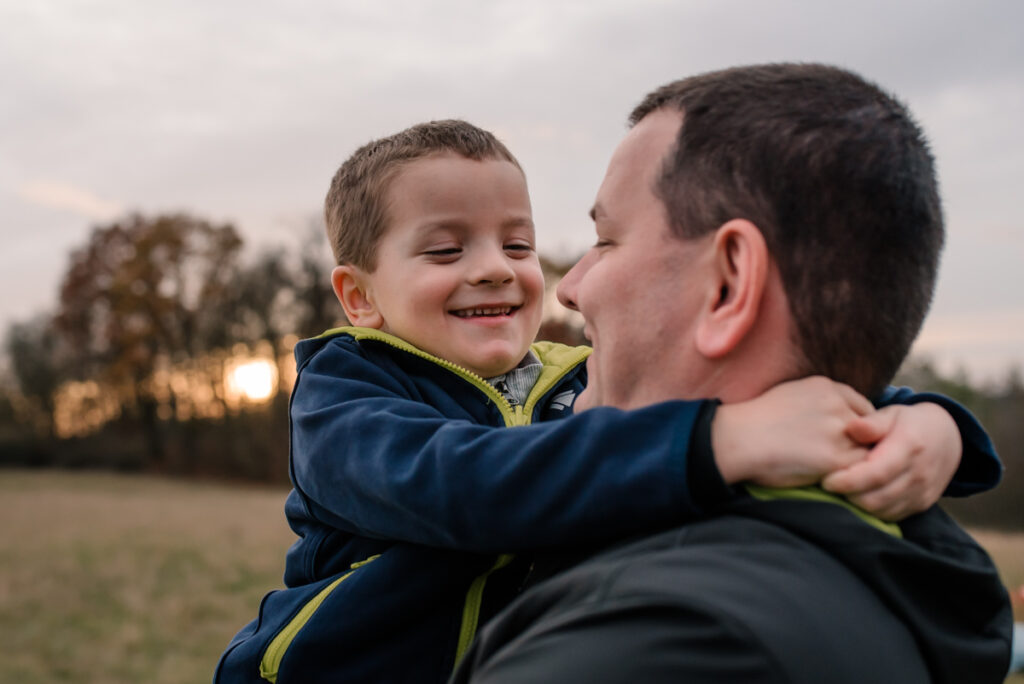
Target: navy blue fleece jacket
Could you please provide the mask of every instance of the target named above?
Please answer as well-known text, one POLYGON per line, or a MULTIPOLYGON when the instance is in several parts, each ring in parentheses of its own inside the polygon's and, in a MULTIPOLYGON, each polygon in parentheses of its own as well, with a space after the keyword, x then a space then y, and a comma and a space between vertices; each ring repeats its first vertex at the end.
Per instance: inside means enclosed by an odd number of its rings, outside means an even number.
MULTIPOLYGON (((285 504, 288 521, 299 538, 288 553, 284 589, 265 596, 259 616, 235 637, 218 666, 217 682, 445 681, 481 623, 515 596, 529 568, 528 560, 504 554, 603 542, 700 516, 706 503, 731 494, 718 477, 710 450, 709 428, 714 401, 673 401, 630 412, 600 407, 561 421, 584 386, 586 349, 538 342, 533 348, 545 368, 527 402, 513 408, 485 380, 378 331, 347 327, 297 345, 298 376, 291 404, 291 476, 295 487, 285 504)), ((965 457, 950 493, 969 493, 994 486, 1002 469, 984 432, 964 409, 944 398, 893 390, 885 400, 909 403, 923 398, 938 400, 954 415, 964 437, 965 457)))

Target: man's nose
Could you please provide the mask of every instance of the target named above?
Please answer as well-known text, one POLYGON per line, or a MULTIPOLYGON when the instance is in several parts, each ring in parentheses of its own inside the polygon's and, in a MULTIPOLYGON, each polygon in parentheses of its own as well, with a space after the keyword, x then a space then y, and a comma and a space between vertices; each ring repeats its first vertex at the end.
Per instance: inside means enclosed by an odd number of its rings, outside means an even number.
POLYGON ((587 257, 585 254, 566 274, 559 283, 556 289, 556 293, 558 300, 562 305, 571 310, 578 311, 577 298, 577 289, 580 278, 585 268, 584 263, 587 257))

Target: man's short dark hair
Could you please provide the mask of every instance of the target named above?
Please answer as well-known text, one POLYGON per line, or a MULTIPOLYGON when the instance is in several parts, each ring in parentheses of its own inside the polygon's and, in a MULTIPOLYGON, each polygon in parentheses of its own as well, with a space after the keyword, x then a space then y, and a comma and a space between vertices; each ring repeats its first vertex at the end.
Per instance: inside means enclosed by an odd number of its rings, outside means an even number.
POLYGON ((759 227, 779 268, 808 373, 820 373, 849 384, 870 396, 880 390, 898 370, 921 326, 930 303, 945 234, 933 160, 922 132, 900 101, 845 69, 815 64, 775 64, 734 68, 695 76, 663 86, 647 96, 629 117, 634 125, 653 111, 668 107, 683 112, 684 118, 675 149, 669 152, 655 191, 665 204, 673 234, 685 239, 710 233, 732 218, 746 218, 759 227))
POLYGON ((375 269, 377 246, 387 227, 387 192, 397 172, 407 163, 434 154, 452 153, 473 160, 506 160, 521 170, 521 166, 505 145, 492 134, 465 121, 452 119, 420 123, 389 136, 369 142, 358 149, 340 166, 333 178, 325 200, 325 222, 328 236, 337 264, 351 264, 370 272, 375 269))

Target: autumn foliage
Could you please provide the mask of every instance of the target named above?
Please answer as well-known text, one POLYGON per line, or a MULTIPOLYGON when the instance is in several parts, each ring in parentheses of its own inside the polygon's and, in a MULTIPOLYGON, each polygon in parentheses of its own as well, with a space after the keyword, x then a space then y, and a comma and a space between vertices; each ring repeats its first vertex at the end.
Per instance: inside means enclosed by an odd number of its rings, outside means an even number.
MULTIPOLYGON (((71 253, 53 316, 42 314, 9 327, 5 337, 7 372, 0 376, 0 464, 118 469, 276 482, 287 482, 288 435, 287 400, 294 372, 291 351, 294 342, 344 323, 329 284, 331 263, 321 228, 314 226, 290 246, 246 256, 239 232, 230 224, 216 224, 188 214, 135 215, 93 229, 85 244, 71 253), (233 369, 266 363, 275 381, 267 396, 254 400, 238 393, 228 381, 233 369)), ((946 505, 968 523, 1009 527, 1024 527, 1019 505, 1024 488, 1024 387, 1018 371, 1011 371, 1003 385, 976 388, 964 377, 948 379, 920 360, 910 362, 896 382, 949 395, 968 406, 986 425, 1008 469, 1004 484, 993 493, 946 505)), ((583 344, 580 320, 557 306, 549 291, 569 266, 541 259, 549 290, 540 338, 583 344)))

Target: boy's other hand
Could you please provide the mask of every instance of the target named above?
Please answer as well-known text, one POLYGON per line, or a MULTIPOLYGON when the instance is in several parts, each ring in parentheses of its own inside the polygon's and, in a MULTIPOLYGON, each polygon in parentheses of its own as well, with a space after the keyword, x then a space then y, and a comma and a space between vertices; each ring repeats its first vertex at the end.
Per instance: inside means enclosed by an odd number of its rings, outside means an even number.
POLYGON ((912 405, 893 405, 854 419, 849 423, 848 432, 851 438, 864 445, 873 445, 863 461, 829 474, 822 480, 822 487, 828 491, 846 496, 853 503, 882 519, 895 521, 929 508, 940 498, 959 466, 962 450, 960 433, 951 416, 937 404, 923 403, 912 405))
POLYGON ((871 442, 852 438, 846 429, 851 422, 874 411, 873 404, 850 387, 821 376, 816 376, 779 384, 753 400, 718 406, 711 428, 712 447, 719 470, 726 484, 749 481, 768 487, 793 487, 817 483, 827 474, 843 470, 866 459, 871 442))

